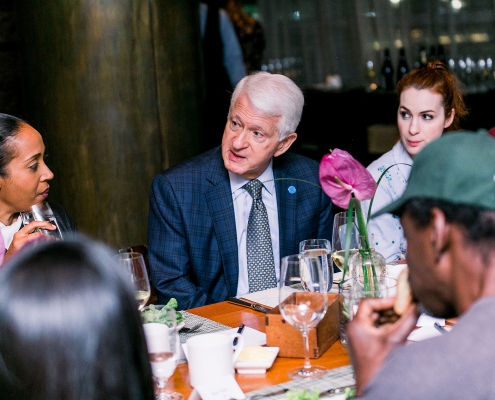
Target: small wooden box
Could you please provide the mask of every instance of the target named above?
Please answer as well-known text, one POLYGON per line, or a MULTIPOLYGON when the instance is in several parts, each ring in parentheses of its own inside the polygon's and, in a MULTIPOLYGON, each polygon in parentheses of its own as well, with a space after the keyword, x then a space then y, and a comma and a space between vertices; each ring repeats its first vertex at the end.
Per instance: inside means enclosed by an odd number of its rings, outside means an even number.
MULTIPOLYGON (((265 317, 267 346, 280 348, 278 355, 282 357, 304 357, 303 337, 300 331, 292 326, 284 320, 278 306, 269 312, 265 317)), ((340 337, 339 318, 339 296, 336 294, 328 294, 328 308, 324 317, 317 326, 309 331, 310 358, 318 358, 340 337)), ((290 296, 298 295, 295 293, 290 296)))

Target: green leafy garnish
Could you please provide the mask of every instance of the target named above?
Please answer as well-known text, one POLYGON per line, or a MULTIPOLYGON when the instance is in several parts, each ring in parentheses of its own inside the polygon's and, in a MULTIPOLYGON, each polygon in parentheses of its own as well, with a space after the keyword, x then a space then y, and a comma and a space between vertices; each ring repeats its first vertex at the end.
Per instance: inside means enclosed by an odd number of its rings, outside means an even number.
POLYGON ((293 391, 288 391, 286 394, 288 400, 318 400, 319 398, 319 392, 316 390, 311 391, 307 390, 301 390, 297 389, 293 391))
MULTIPOLYGON (((318 400, 320 397, 320 393, 316 390, 311 391, 309 390, 304 390, 297 389, 286 392, 286 400, 318 400)), ((345 399, 351 399, 355 397, 355 386, 351 387, 347 387, 344 389, 345 399)))
MULTIPOLYGON (((166 325, 171 326, 171 322, 167 315, 167 310, 172 309, 176 309, 178 305, 176 298, 171 298, 167 304, 163 306, 157 306, 160 307, 158 310, 154 304, 149 305, 148 309, 141 311, 141 316, 143 320, 143 323, 161 323, 166 325)), ((177 325, 183 321, 184 317, 181 312, 176 312, 177 325)))
POLYGON ((356 390, 355 387, 349 387, 345 388, 344 392, 346 396, 346 399, 350 399, 354 398, 356 394, 356 390))

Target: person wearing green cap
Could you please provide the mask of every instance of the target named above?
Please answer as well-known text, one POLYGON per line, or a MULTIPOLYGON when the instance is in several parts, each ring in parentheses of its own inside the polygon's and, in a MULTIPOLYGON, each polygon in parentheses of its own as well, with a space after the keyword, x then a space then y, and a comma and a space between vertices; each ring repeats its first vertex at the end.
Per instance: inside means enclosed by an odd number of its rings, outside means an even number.
POLYGON ((495 139, 485 131, 454 133, 444 136, 428 145, 416 156, 405 192, 399 199, 375 214, 391 213, 400 216, 408 243, 409 279, 415 303, 408 308, 396 322, 376 326, 379 313, 393 307, 394 298, 365 300, 360 303, 358 310, 347 330, 348 345, 356 379, 358 395, 366 399, 484 399, 495 398, 494 378, 495 374, 495 265, 495 139), (420 310, 441 318, 459 318, 450 332, 424 341, 408 343, 406 338, 415 327, 420 310))

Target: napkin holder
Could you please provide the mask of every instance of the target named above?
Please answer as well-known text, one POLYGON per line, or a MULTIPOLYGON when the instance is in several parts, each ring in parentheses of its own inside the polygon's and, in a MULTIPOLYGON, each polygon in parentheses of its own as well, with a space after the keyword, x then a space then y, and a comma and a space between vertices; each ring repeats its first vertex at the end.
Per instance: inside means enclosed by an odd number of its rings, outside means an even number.
MULTIPOLYGON (((278 356, 283 357, 295 357, 299 358, 304 357, 303 339, 300 331, 292 326, 283 319, 278 306, 266 314, 265 318, 267 346, 280 348, 278 356)), ((328 308, 324 317, 317 326, 309 331, 309 342, 310 358, 318 358, 340 337, 339 320, 339 294, 327 294, 328 298, 328 308)), ((289 296, 297 296, 299 293, 294 293, 289 296)))

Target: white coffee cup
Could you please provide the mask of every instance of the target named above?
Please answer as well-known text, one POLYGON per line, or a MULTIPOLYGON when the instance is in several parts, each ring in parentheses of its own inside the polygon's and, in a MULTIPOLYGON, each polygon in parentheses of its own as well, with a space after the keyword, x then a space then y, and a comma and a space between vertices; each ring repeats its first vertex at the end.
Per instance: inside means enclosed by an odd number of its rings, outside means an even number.
POLYGON ((143 324, 143 328, 145 335, 148 351, 148 353, 158 353, 170 351, 169 329, 167 325, 159 323, 147 323, 143 324))
POLYGON ((237 333, 230 335, 219 333, 209 333, 190 337, 186 342, 187 346, 188 366, 191 387, 195 387, 204 383, 213 381, 222 377, 229 375, 234 375, 234 363, 243 348, 244 341, 242 335, 237 333), (234 347, 233 342, 236 337, 239 339, 234 347))

